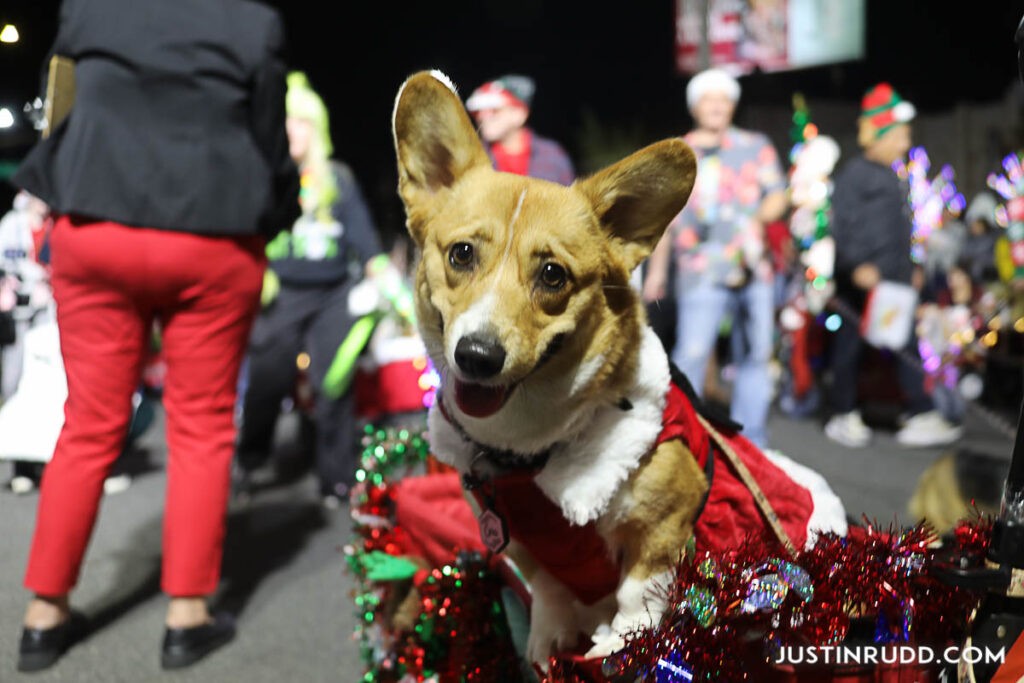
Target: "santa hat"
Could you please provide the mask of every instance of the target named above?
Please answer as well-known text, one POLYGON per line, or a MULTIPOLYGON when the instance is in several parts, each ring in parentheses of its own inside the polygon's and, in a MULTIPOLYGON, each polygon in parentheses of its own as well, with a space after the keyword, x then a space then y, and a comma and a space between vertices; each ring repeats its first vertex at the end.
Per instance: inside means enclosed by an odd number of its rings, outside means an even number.
POLYGON ((894 126, 912 121, 916 114, 916 109, 912 104, 902 99, 890 84, 883 82, 872 87, 864 96, 862 100, 860 121, 865 133, 862 138, 866 137, 870 140, 877 140, 894 126))
POLYGON ((702 71, 691 78, 686 87, 686 98, 688 107, 691 111, 703 95, 709 92, 723 92, 734 102, 738 102, 741 91, 738 81, 729 73, 721 69, 714 68, 702 71))
POLYGON ((471 94, 466 103, 467 110, 473 112, 485 109, 494 109, 509 106, 517 106, 528 109, 531 105, 535 89, 535 83, 530 77, 519 75, 505 75, 480 86, 471 94))

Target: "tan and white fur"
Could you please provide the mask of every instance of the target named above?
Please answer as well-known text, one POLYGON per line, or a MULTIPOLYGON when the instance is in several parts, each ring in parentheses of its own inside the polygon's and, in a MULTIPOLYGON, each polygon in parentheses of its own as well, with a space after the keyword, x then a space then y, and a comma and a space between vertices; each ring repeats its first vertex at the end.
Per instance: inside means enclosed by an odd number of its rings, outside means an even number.
MULTIPOLYGON (((622 570, 617 591, 585 609, 560 583, 538 568, 530 578, 533 595, 529 657, 542 663, 557 649, 573 645, 581 632, 594 640, 589 656, 605 656, 622 646, 625 632, 658 621, 664 608, 653 589, 667 581, 693 529, 694 515, 709 484, 693 456, 678 439, 655 447, 670 378, 667 356, 646 324, 643 307, 630 281, 630 274, 646 258, 689 196, 697 170, 693 153, 681 139, 662 140, 569 187, 495 171, 454 88, 443 74, 423 71, 408 78, 397 95, 393 118, 400 194, 406 208, 408 230, 422 252, 415 278, 416 311, 424 343, 442 378, 441 397, 449 414, 475 442, 524 455, 550 450, 550 457, 535 482, 573 524, 594 523, 622 570), (625 397, 633 407, 626 412, 619 406, 625 397)), ((474 449, 435 408, 428 419, 433 453, 463 472, 487 465, 474 462, 474 449)))

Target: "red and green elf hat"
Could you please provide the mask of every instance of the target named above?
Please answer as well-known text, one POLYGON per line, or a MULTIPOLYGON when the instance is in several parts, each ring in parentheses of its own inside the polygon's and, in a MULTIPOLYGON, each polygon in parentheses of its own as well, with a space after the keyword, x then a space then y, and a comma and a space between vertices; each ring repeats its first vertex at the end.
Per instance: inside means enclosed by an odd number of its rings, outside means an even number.
POLYGON ((521 75, 509 74, 486 83, 476 89, 467 100, 466 107, 471 113, 484 109, 495 109, 508 106, 529 109, 531 105, 535 89, 535 84, 532 78, 521 75))
POLYGON ((894 126, 911 121, 916 116, 916 109, 911 103, 903 100, 890 84, 883 82, 873 87, 863 96, 861 118, 862 124, 869 126, 873 131, 873 136, 876 140, 894 126))

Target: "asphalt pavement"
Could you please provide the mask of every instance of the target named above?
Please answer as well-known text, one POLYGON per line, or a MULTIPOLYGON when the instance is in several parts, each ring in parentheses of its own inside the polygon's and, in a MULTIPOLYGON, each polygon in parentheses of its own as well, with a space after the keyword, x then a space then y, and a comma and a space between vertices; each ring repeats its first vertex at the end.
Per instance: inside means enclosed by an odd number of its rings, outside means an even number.
POLYGON ((185 671, 164 672, 158 667, 166 600, 159 588, 161 523, 165 481, 162 415, 143 437, 132 460, 137 473, 126 492, 106 496, 72 603, 92 620, 92 635, 69 651, 51 670, 32 674, 17 674, 15 667, 20 620, 28 594, 21 584, 33 526, 37 495, 17 496, 7 491, 0 494, 0 527, 3 546, 0 562, 0 682, 144 683, 151 681, 238 683, 355 683, 363 672, 353 635, 355 612, 341 550, 352 529, 347 507, 328 511, 321 506, 315 481, 308 473, 291 481, 257 491, 247 504, 233 503, 229 513, 222 582, 214 605, 237 616, 238 634, 235 641, 185 671))

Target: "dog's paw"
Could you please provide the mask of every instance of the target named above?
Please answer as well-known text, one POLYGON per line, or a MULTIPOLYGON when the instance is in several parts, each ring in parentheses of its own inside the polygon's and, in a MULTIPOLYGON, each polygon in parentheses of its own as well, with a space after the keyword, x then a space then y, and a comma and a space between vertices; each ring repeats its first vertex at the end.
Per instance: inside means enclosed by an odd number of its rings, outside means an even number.
POLYGON ((538 633, 538 629, 531 627, 527 643, 526 653, 528 661, 535 663, 546 673, 548 668, 548 658, 550 655, 552 643, 547 634, 538 633))
POLYGON ((585 656, 588 658, 604 658, 622 649, 625 645, 624 639, 615 631, 607 625, 601 625, 590 638, 594 644, 585 656))
POLYGON ((541 569, 535 574, 532 581, 533 597, 530 622, 530 633, 527 644, 527 658, 543 668, 547 666, 548 659, 552 654, 575 646, 581 633, 575 612, 573 597, 564 586, 541 569))
POLYGON ((623 635, 640 629, 650 627, 654 622, 650 613, 640 613, 629 615, 620 612, 615 614, 610 625, 606 623, 600 624, 595 630, 591 638, 594 645, 585 655, 589 658, 601 658, 606 657, 626 646, 623 635))
POLYGON ((545 625, 531 624, 530 634, 527 643, 527 657, 530 661, 538 664, 546 671, 549 657, 557 652, 567 650, 575 645, 579 637, 578 631, 570 624, 559 625, 549 622, 545 625))
POLYGON ((529 662, 533 663, 541 669, 544 674, 548 673, 549 667, 549 658, 551 655, 551 643, 542 644, 539 639, 535 639, 532 634, 528 641, 526 655, 529 662))

